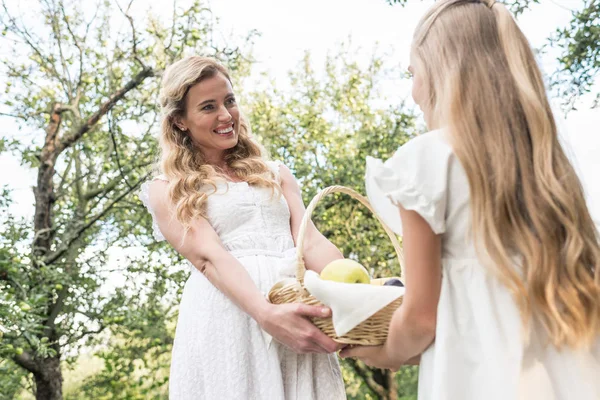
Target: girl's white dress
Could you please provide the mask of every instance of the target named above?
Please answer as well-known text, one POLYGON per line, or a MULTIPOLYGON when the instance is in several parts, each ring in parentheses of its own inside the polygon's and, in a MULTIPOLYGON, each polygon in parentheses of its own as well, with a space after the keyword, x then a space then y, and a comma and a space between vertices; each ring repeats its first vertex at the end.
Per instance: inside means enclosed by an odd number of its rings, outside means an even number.
POLYGON ((433 131, 417 137, 404 145, 387 162, 372 158, 367 159, 366 187, 369 199, 379 214, 396 232, 401 234, 401 222, 397 205, 418 212, 428 223, 434 232, 442 235, 442 262, 443 274, 441 295, 438 306, 435 343, 422 354, 419 381, 419 400, 510 400, 514 399, 567 400, 600 400, 600 337, 590 351, 557 350, 551 346, 545 346, 546 338, 542 330, 535 326, 527 335, 523 330, 518 308, 506 288, 486 270, 479 260, 468 234, 470 226, 469 185, 464 171, 442 131, 433 131))
MULTIPOLYGON (((336 354, 297 354, 274 340, 260 328, 256 321, 242 311, 208 281, 204 275, 192 267, 182 295, 172 354, 169 388, 169 397, 173 400, 223 400, 227 399, 246 400, 299 400, 310 399, 327 400, 346 399, 345 390, 336 354)), ((207 198, 207 218, 226 248, 240 261, 260 290, 266 295, 274 283, 283 277, 293 276, 294 244, 290 227, 290 212, 283 196, 272 198, 270 190, 251 186, 244 182, 239 183, 223 182, 218 185, 218 192, 207 198)), ((142 186, 140 197, 152 215, 148 197, 148 182, 142 186)), ((279 176, 279 163, 268 162, 273 171, 279 176)), ((155 235, 158 240, 164 239, 155 223, 155 235)))

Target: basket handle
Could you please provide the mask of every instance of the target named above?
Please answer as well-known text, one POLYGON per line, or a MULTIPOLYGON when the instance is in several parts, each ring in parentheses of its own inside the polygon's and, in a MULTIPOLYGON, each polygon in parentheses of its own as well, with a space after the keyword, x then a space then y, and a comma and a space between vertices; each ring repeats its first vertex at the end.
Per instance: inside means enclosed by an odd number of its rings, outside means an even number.
POLYGON ((312 214, 318 203, 324 196, 333 193, 343 193, 348 195, 357 200, 369 209, 380 223, 391 241, 398 258, 400 265, 400 277, 402 277, 403 269, 403 251, 394 232, 383 222, 372 207, 367 198, 363 196, 354 190, 343 186, 329 186, 318 193, 310 202, 303 217, 299 230, 297 248, 296 277, 299 282, 303 283, 304 276, 306 271, 303 254, 304 241, 307 227, 311 219, 312 214))

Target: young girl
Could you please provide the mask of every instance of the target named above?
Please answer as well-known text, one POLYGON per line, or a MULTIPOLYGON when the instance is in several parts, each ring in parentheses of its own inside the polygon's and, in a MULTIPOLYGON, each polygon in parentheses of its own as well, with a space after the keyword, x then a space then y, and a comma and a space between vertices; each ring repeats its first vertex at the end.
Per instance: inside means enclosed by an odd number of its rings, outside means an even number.
POLYGON ((368 159, 366 190, 375 208, 395 231, 403 234, 406 262, 406 296, 391 321, 388 339, 384 346, 348 348, 341 352, 343 357, 357 357, 371 365, 394 370, 420 356, 419 399, 446 400, 574 399, 581 400, 600 399, 600 238, 587 209, 581 184, 559 144, 555 122, 545 92, 543 81, 530 46, 507 9, 495 1, 439 0, 423 17, 414 34, 410 70, 413 75, 413 97, 424 113, 430 131, 405 144, 386 162, 368 159))
MULTIPOLYGON (((286 265, 295 258, 294 245, 304 211, 300 189, 289 169, 278 163, 265 160, 260 146, 251 138, 248 126, 239 109, 227 70, 212 58, 192 56, 179 61, 167 68, 163 78, 161 94, 163 117, 160 139, 161 149, 160 175, 143 186, 141 196, 154 218, 156 239, 166 240, 191 263, 192 267, 182 295, 173 349, 169 383, 169 398, 173 400, 226 399, 338 400, 346 398, 342 377, 335 352, 339 346, 310 322, 307 317, 328 315, 329 310, 300 304, 273 305, 267 302, 265 295, 276 281, 286 274, 286 265)), ((329 262, 343 255, 311 225, 306 236, 306 266, 319 272, 329 262)))

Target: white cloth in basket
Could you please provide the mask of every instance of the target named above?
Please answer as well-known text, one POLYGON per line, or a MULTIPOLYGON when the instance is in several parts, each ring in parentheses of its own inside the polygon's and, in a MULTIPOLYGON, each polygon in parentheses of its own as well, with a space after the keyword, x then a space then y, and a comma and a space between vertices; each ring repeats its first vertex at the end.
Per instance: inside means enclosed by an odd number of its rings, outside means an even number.
POLYGON ((305 273, 304 283, 305 287, 313 296, 332 310, 332 323, 337 336, 344 335, 383 308, 404 294, 405 288, 394 286, 379 286, 364 284, 356 284, 335 282, 321 279, 317 273, 309 270, 305 273))

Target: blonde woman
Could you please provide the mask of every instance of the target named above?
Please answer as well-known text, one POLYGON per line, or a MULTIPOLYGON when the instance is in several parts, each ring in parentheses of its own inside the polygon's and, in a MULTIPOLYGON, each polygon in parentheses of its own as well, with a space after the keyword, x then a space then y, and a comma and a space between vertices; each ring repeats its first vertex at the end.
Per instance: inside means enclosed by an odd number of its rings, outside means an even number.
POLYGON ((366 181, 369 198, 384 218, 403 238, 406 261, 406 295, 403 304, 393 316, 386 345, 379 347, 361 347, 343 350, 342 356, 362 358, 369 365, 393 369, 420 358, 419 399, 452 400, 570 399, 585 400, 600 399, 600 240, 585 202, 581 184, 558 141, 556 125, 547 98, 541 75, 528 42, 505 6, 495 1, 439 0, 421 19, 413 38, 410 70, 413 76, 413 98, 421 108, 430 131, 405 144, 386 163, 369 158, 366 181))
MULTIPOLYGON (((331 310, 297 304, 271 305, 264 296, 277 280, 293 273, 294 245, 304 210, 299 188, 289 169, 278 163, 266 161, 261 148, 250 136, 248 125, 240 113, 227 69, 211 58, 189 57, 171 65, 164 74, 161 95, 163 115, 160 143, 161 148, 160 175, 143 187, 141 196, 153 216, 157 238, 166 240, 193 265, 182 296, 172 355, 169 392, 172 400, 206 399, 344 399, 345 392, 336 354, 339 346, 311 324, 308 317, 328 315, 331 310)), ((343 256, 312 225, 307 233, 305 250, 307 267, 318 272, 330 261, 343 256)))

